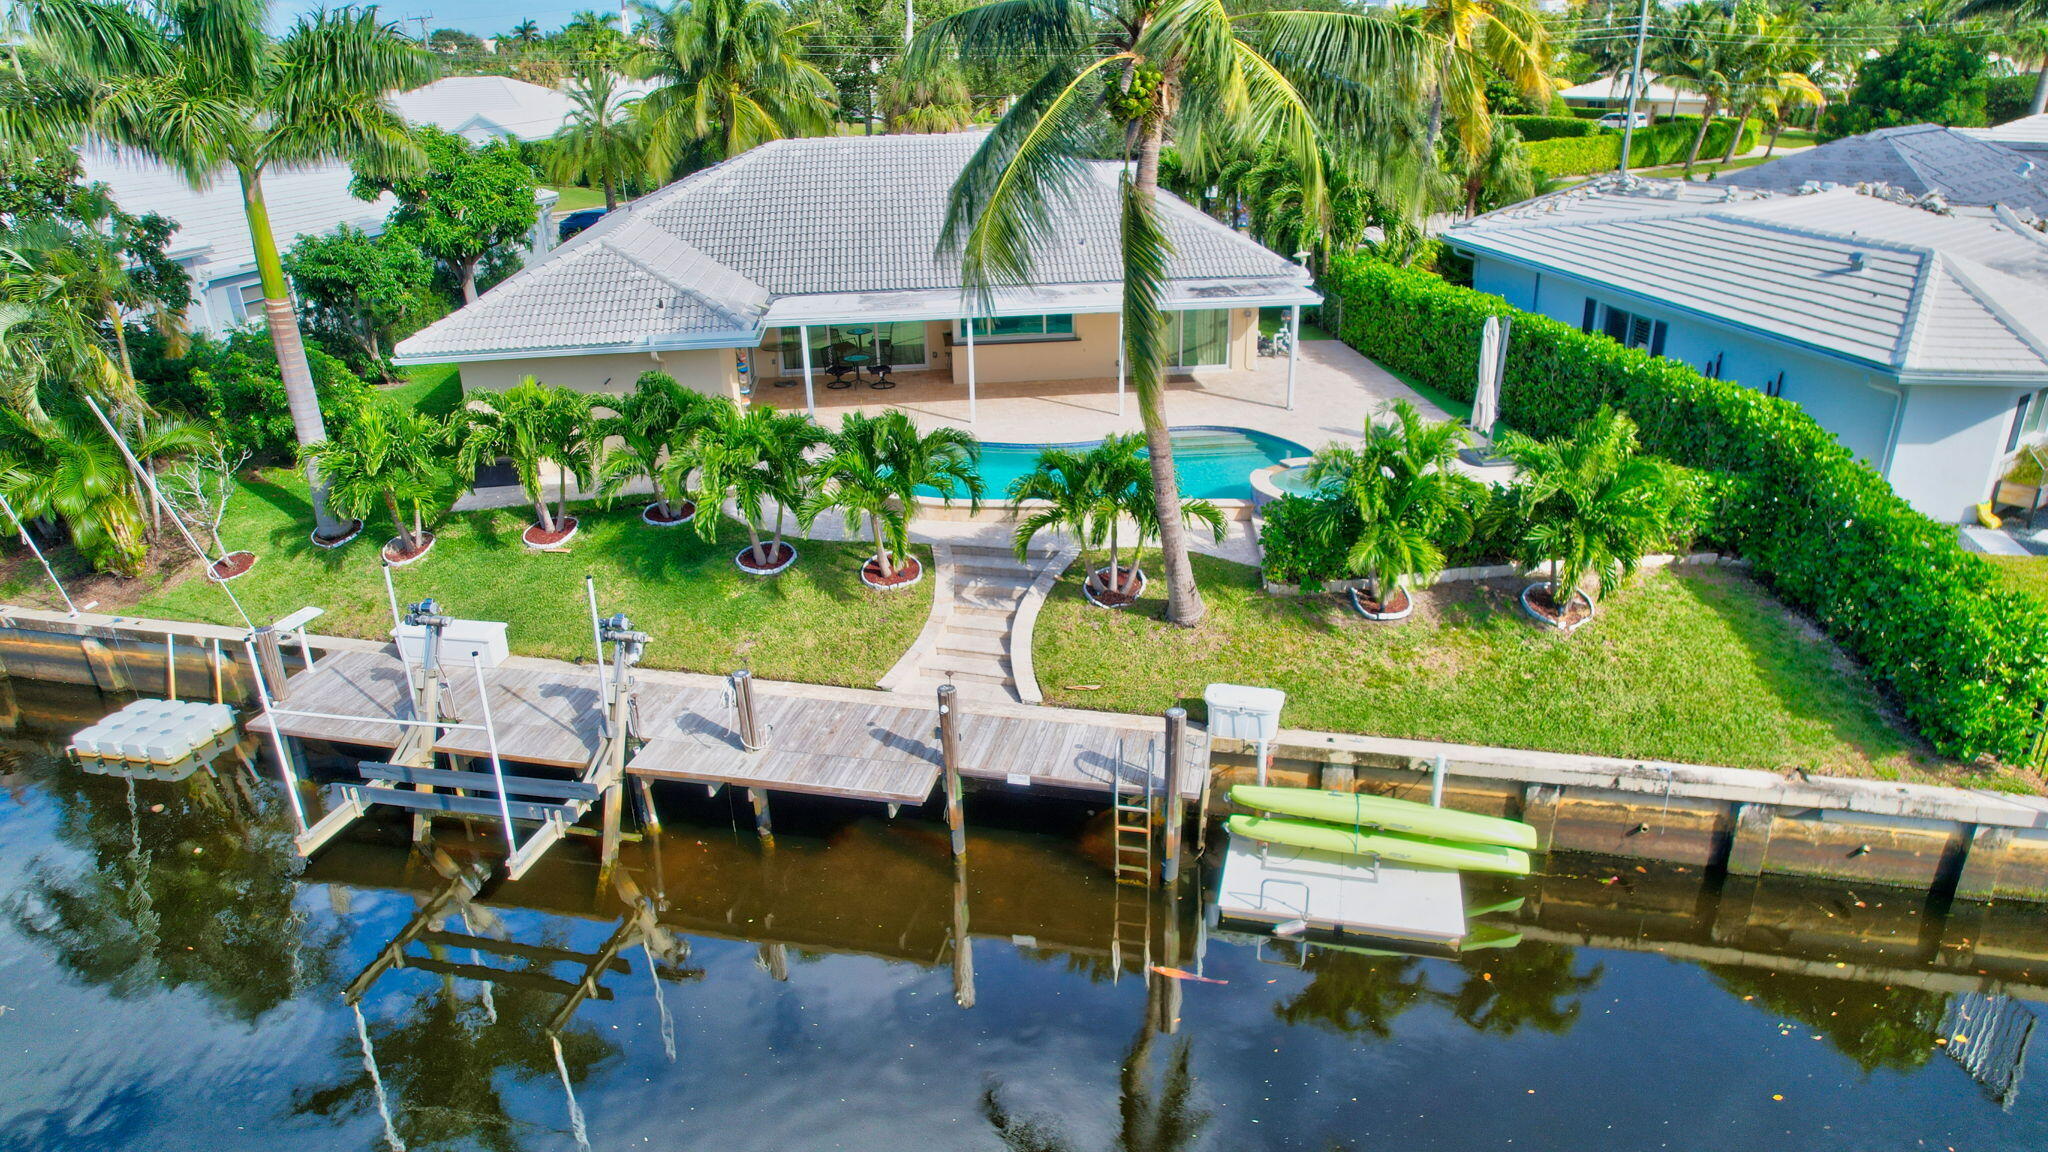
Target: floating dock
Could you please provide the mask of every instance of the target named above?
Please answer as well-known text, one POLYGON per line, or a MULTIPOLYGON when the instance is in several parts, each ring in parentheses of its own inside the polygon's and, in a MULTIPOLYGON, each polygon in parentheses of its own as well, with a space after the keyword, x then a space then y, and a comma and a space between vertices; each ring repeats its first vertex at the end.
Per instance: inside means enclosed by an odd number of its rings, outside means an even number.
POLYGON ((1456 947, 1468 933, 1461 876, 1458 872, 1362 862, 1359 857, 1257 842, 1235 834, 1230 835, 1215 906, 1222 919, 1267 925, 1299 921, 1306 929, 1442 947, 1456 947))

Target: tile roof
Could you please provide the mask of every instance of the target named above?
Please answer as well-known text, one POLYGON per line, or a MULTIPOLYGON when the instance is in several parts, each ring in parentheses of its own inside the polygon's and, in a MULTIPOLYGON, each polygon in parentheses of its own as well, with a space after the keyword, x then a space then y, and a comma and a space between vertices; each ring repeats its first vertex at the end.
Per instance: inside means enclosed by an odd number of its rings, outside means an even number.
POLYGON ((1988 128, 1960 129, 1966 134, 1982 140, 1988 140, 2026 154, 2038 154, 2048 152, 2048 112, 2019 118, 2000 125, 1988 128))
MULTIPOLYGON (((958 260, 935 254, 951 185, 982 138, 980 133, 810 138, 772 142, 677 182, 622 208, 472 304, 399 345, 401 359, 518 354, 533 349, 688 343, 738 345, 734 329, 767 327, 767 312, 806 313, 801 297, 884 300, 920 315, 943 292, 956 305, 963 289, 958 260), (706 312, 610 315, 620 285, 613 278, 630 280, 649 292, 687 292, 706 312), (538 343, 528 326, 545 329, 538 343)), ((1306 271, 1172 197, 1162 197, 1166 228, 1175 249, 1170 268, 1175 299, 1255 299, 1308 292, 1306 271)), ((1036 285, 1098 288, 1076 310, 1100 307, 1101 290, 1120 283, 1114 165, 1093 165, 1058 215, 1058 230, 1037 256, 1036 285)))
POLYGON ((496 76, 453 76, 389 97, 389 104, 396 113, 413 125, 432 125, 478 142, 496 136, 510 136, 527 142, 552 136, 572 110, 570 98, 560 91, 508 77, 496 76))
POLYGON ((1985 206, 2003 204, 2035 217, 2048 217, 2048 166, 1985 138, 1938 125, 1921 124, 1879 130, 1796 151, 1761 165, 1720 173, 1715 182, 1785 192, 1797 192, 1810 183, 1828 185, 1886 184, 1913 195, 1939 194, 1951 204, 1985 206))
POLYGON ((1710 184, 1605 178, 1458 224, 1446 236, 1456 247, 1546 268, 1771 336, 1923 379, 2009 377, 2048 381, 2048 238, 2007 209, 1965 209, 1943 214, 1850 189, 1787 196, 1710 184))

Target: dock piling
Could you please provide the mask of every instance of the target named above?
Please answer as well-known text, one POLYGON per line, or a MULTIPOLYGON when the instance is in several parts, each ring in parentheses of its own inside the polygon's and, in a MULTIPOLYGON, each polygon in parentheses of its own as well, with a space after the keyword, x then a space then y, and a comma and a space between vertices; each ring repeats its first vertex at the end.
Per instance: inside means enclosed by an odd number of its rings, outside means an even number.
POLYGON ((743 749, 749 752, 758 751, 763 745, 755 711, 751 672, 742 668, 730 674, 729 681, 733 693, 737 732, 743 749))
POLYGON ((1161 867, 1161 880, 1168 885, 1176 883, 1180 874, 1182 850, 1182 833, 1185 820, 1183 785, 1186 764, 1187 714, 1185 708, 1173 707, 1165 711, 1164 817, 1164 836, 1161 867))
POLYGON ((952 850, 956 858, 963 857, 966 849, 961 779, 961 768, 957 729, 956 688, 949 683, 938 687, 937 692, 947 823, 950 831, 952 850))
POLYGON ((280 633, 273 626, 263 625, 256 628, 253 633, 254 647, 262 677, 267 684, 277 686, 280 693, 287 681, 282 652, 282 641, 280 633))
POLYGON ((748 788, 747 793, 755 814, 756 829, 764 843, 773 846, 773 831, 767 790, 760 788, 748 788))

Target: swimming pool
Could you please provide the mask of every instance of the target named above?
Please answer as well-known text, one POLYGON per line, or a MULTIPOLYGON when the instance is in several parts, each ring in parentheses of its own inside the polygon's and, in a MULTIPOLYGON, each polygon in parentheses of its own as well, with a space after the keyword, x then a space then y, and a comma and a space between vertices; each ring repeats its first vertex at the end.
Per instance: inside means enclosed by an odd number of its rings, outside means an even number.
MULTIPOLYGON (((1262 432, 1241 428, 1192 426, 1173 428, 1171 434, 1182 494, 1187 498, 1251 500, 1250 472, 1310 453, 1300 444, 1262 432)), ((1101 440, 1056 444, 983 443, 978 469, 985 486, 986 501, 1005 502, 1011 484, 1034 468, 1039 454, 1049 447, 1084 449, 1100 444, 1101 440)), ((938 496, 934 490, 920 489, 925 496, 938 496)))

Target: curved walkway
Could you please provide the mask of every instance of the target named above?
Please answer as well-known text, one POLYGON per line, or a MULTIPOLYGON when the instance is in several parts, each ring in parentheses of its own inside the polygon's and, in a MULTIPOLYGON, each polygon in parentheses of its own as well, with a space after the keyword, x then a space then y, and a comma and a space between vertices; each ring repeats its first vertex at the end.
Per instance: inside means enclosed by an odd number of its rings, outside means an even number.
POLYGON ((1072 562, 1077 552, 1071 546, 1055 552, 1033 553, 1027 561, 1019 561, 1011 550, 988 543, 938 541, 932 543, 936 571, 931 615, 915 643, 880 682, 881 687, 906 694, 929 695, 941 684, 952 683, 965 699, 1041 702, 1031 658, 1031 641, 1038 609, 1054 581, 1072 562))

